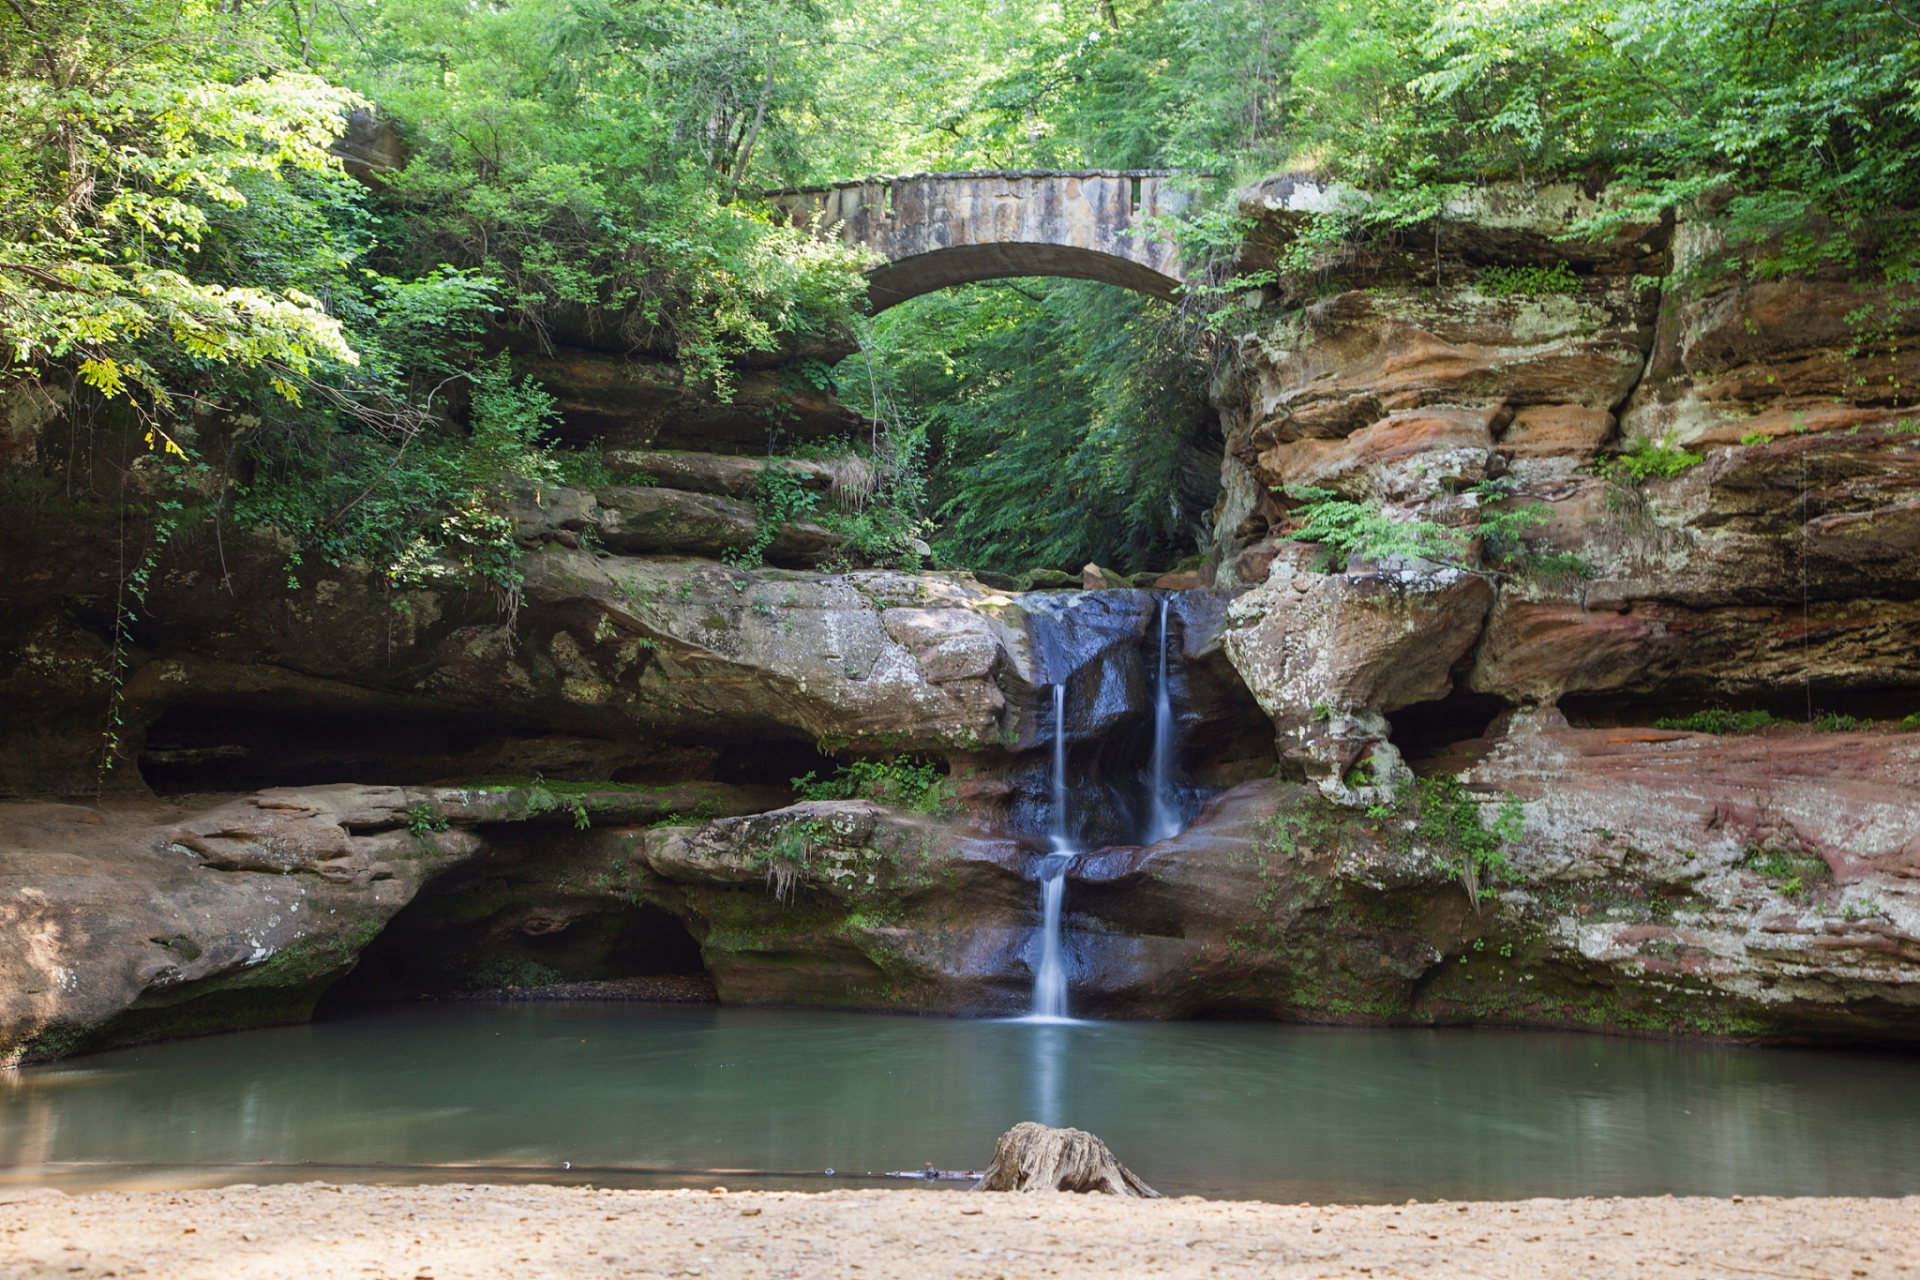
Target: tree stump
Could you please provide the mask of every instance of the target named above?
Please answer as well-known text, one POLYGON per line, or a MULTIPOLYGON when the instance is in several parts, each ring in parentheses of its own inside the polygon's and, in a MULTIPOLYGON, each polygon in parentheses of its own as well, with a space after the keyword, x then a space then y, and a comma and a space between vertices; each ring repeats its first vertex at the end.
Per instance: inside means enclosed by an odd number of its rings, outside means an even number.
POLYGON ((1119 1162, 1097 1136, 1077 1129, 1055 1129, 1033 1122, 1022 1122, 1005 1133, 997 1141, 991 1164, 972 1190, 1035 1193, 1059 1192, 1098 1193, 1139 1198, 1160 1198, 1158 1194, 1119 1162))

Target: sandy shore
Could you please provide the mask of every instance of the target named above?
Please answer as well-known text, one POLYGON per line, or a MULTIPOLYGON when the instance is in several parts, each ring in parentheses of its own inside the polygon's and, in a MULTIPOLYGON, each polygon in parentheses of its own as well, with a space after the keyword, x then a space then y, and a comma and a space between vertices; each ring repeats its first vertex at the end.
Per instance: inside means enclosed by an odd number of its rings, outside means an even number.
POLYGON ((1788 1277, 1803 1280, 1920 1275, 1920 1199, 1591 1200, 1355 1207, 1310 1207, 1198 1200, 1131 1202, 1098 1197, 985 1195, 914 1191, 712 1193, 475 1186, 379 1187, 303 1185, 202 1191, 66 1194, 45 1190, 0 1192, 0 1278, 180 1277, 195 1280, 385 1280, 564 1277, 939 1278, 1156 1276, 1369 1277, 1788 1277))

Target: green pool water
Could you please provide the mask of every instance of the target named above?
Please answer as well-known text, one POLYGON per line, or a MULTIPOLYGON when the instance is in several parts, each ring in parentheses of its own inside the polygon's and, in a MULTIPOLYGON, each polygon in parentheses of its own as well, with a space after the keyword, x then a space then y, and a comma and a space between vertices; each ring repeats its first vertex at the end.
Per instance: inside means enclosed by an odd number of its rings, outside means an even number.
POLYGON ((1162 1192, 1294 1201, 1686 1194, 1904 1194, 1920 1192, 1920 1058, 1899 1055, 1734 1048, 1541 1032, 1318 1029, 1250 1023, 1109 1023, 1053 1025, 805 1012, 608 1005, 464 1005, 390 1008, 317 1023, 131 1049, 0 1075, 0 1181, 71 1186, 175 1186, 268 1181, 567 1181, 634 1186, 810 1187, 917 1184, 867 1180, 890 1170, 981 1168, 998 1133, 1023 1118, 1090 1129, 1162 1192))

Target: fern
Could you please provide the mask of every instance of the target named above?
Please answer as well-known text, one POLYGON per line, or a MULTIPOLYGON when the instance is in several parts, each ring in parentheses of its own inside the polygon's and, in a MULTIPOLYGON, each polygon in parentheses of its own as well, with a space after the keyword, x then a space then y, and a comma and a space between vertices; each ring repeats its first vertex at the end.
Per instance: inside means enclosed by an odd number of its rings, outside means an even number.
POLYGON ((1328 490, 1305 486, 1285 486, 1284 494, 1305 504, 1296 514, 1302 518, 1292 536, 1300 541, 1316 543, 1325 548, 1321 567, 1325 572, 1355 555, 1374 560, 1399 558, 1457 565, 1463 560, 1466 547, 1458 532, 1425 518, 1399 519, 1386 513, 1377 500, 1344 500, 1328 490))

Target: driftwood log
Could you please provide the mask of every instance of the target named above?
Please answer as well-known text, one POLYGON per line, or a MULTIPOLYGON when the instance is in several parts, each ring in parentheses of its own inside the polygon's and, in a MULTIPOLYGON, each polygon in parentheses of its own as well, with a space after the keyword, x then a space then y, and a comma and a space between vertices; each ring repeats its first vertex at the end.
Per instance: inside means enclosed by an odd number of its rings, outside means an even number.
POLYGON ((991 1164, 973 1190, 1033 1193, 1054 1192, 1099 1193, 1130 1197, 1159 1198, 1159 1194, 1120 1163, 1098 1137, 1082 1130, 1052 1128, 1033 1122, 1020 1123, 998 1138, 991 1164))

